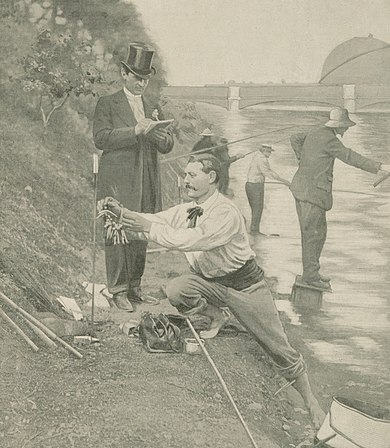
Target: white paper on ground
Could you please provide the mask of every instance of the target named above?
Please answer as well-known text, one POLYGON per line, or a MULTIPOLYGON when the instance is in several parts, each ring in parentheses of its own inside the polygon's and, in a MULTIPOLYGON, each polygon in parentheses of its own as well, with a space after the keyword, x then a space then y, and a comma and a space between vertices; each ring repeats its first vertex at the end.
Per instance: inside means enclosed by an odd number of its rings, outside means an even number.
POLYGON ((74 299, 62 296, 59 296, 56 300, 60 303, 67 313, 72 315, 73 316, 75 320, 82 320, 83 316, 82 312, 77 303, 74 299))
MULTIPOLYGON (((99 308, 104 308, 109 309, 110 305, 107 298, 112 298, 112 294, 109 293, 106 284, 95 284, 95 301, 94 305, 99 308)), ((92 295, 93 283, 83 282, 83 286, 86 292, 92 295)), ((92 307, 92 299, 85 305, 88 307, 92 307)))

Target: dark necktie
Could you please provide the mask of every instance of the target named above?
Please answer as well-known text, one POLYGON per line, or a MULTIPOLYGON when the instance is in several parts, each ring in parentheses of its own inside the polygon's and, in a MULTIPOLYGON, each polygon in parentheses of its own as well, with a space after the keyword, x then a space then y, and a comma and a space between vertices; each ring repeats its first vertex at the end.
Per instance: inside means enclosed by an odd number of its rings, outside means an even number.
POLYGON ((188 226, 186 227, 190 228, 194 228, 196 225, 197 218, 203 215, 203 210, 200 206, 197 206, 187 209, 188 217, 187 215, 188 226))

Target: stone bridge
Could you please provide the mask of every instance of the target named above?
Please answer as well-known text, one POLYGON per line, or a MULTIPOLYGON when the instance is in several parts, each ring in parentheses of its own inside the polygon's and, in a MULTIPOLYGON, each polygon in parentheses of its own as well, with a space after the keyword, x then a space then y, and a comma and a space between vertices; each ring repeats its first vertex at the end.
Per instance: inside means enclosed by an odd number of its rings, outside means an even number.
POLYGON ((291 108, 302 106, 309 106, 313 108, 330 108, 338 106, 347 108, 351 113, 375 110, 390 110, 390 86, 354 85, 293 84, 255 84, 257 85, 225 86, 167 86, 162 89, 162 95, 178 101, 193 101, 207 103, 223 107, 231 111, 242 109, 257 105, 287 106, 291 108))

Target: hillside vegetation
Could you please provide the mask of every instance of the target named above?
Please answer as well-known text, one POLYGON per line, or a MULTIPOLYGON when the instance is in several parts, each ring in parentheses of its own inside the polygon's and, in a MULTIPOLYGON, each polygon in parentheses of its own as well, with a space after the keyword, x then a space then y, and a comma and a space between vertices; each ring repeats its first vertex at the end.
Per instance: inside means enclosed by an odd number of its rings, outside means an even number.
MULTIPOLYGON (((91 280, 93 196, 92 155, 95 151, 91 132, 92 118, 98 96, 119 89, 118 62, 126 56, 126 42, 142 40, 152 44, 133 5, 116 0, 10 0, 0 3, 0 91, 2 122, 1 130, 0 173, 1 210, 0 217, 0 290, 29 312, 52 311, 61 314, 54 299, 60 295, 76 298, 81 306, 87 300, 81 282, 91 280), (85 48, 85 53, 65 54, 61 61, 61 70, 71 73, 73 67, 66 67, 67 56, 81 67, 88 62, 88 69, 100 81, 82 92, 72 85, 67 85, 69 97, 64 100, 64 81, 53 71, 48 78, 58 78, 54 96, 40 97, 39 90, 25 87, 40 84, 27 78, 21 61, 31 54, 39 36, 72 39, 73 48, 85 48), (40 105, 48 109, 63 102, 44 127, 40 105)), ((0 445, 9 448, 34 446, 47 447, 119 447, 126 446, 148 448, 161 445, 177 448, 184 446, 237 447, 246 442, 246 436, 225 398, 204 357, 193 358, 185 354, 161 356, 146 353, 136 338, 125 337, 119 330, 114 310, 105 317, 99 333, 100 344, 82 348, 83 360, 76 359, 60 350, 50 353, 45 350, 33 353, 16 334, 0 322, 0 445)), ((210 347, 256 437, 264 448, 277 447, 266 436, 279 440, 278 446, 296 446, 299 440, 311 434, 306 413, 282 396, 272 395, 282 384, 256 343, 247 335, 234 332, 210 342, 210 347)), ((159 99, 159 88, 165 84, 163 64, 159 58, 158 47, 155 62, 158 74, 150 82, 148 92, 161 106, 166 118, 174 118, 175 147, 169 157, 188 152, 201 130, 212 125, 200 117, 193 103, 174 104, 166 98, 159 99)), ((172 277, 184 273, 186 266, 182 254, 173 253, 151 254, 148 258, 144 282, 145 290, 154 294, 172 277)), ((164 208, 177 203, 179 199, 177 184, 186 158, 161 165, 164 208)), ((101 229, 98 228, 99 268, 103 273, 101 229)), ((170 311, 167 299, 159 308, 148 307, 151 312, 170 311)))
MULTIPOLYGON (((0 245, 2 254, 0 267, 1 285, 4 293, 11 293, 38 308, 51 308, 52 298, 59 294, 78 298, 81 282, 90 278, 93 204, 92 154, 95 150, 92 140, 91 123, 97 96, 120 88, 117 63, 126 56, 126 42, 137 40, 150 41, 134 7, 114 0, 108 5, 104 1, 90 0, 82 1, 58 1, 50 2, 15 2, 13 9, 1 6, 0 51, 3 59, 0 68, 0 90, 2 115, 0 181, 2 208, 0 219, 0 245), (84 59, 94 62, 96 67, 103 75, 104 81, 95 87, 95 95, 71 95, 62 108, 55 111, 46 130, 43 129, 38 96, 32 92, 23 90, 24 73, 20 60, 31 53, 31 47, 43 30, 50 30, 53 35, 71 34, 76 41, 92 50, 84 59)), ((176 118, 175 127, 176 142, 173 155, 186 150, 204 124, 192 104, 173 105, 166 99, 162 104, 166 116, 176 118)), ((162 169, 165 206, 178 201, 176 172, 180 171, 177 165, 166 165, 162 169)), ((157 52, 155 62, 158 72, 151 82, 148 93, 157 99, 160 86, 164 84, 164 71, 157 52)))

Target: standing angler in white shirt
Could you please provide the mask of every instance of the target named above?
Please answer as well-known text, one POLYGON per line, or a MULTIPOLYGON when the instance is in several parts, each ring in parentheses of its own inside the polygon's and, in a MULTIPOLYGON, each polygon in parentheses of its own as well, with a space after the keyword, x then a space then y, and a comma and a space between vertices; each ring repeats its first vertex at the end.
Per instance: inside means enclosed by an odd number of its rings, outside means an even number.
POLYGON ((264 279, 264 273, 255 260, 255 254, 250 247, 244 219, 238 208, 216 188, 221 165, 213 155, 192 155, 185 170, 185 183, 187 191, 193 202, 179 205, 155 214, 137 213, 124 208, 110 197, 105 199, 105 206, 118 216, 122 216, 122 224, 131 231, 128 237, 142 237, 168 248, 183 251, 190 266, 190 273, 171 280, 166 289, 167 296, 172 304, 184 315, 200 314, 209 317, 211 321, 209 330, 201 332, 202 338, 214 338, 231 317, 229 309, 248 330, 273 360, 281 374, 289 381, 294 381, 293 385, 303 398, 316 428, 321 425, 324 414, 312 392, 303 358, 289 343, 279 318, 271 293, 264 279))
MULTIPOLYGON (((102 151, 98 180, 98 200, 110 195, 128 208, 142 212, 154 213, 161 210, 161 192, 158 153, 169 153, 173 146, 173 137, 167 130, 152 130, 145 135, 145 131, 149 126, 155 110, 143 95, 151 77, 155 72, 152 62, 154 51, 148 46, 140 42, 130 44, 127 60, 121 62, 120 70, 124 85, 123 89, 111 95, 101 97, 97 103, 93 125, 93 135, 95 146, 102 151)), ((147 243, 143 241, 130 241, 125 244, 114 244, 106 238, 105 247, 105 254, 108 291, 113 294, 113 300, 117 307, 129 311, 133 310, 131 301, 142 301, 140 285, 145 265, 147 243)))
POLYGON ((260 232, 260 224, 264 206, 265 180, 268 177, 276 180, 290 187, 290 182, 280 176, 274 171, 271 168, 268 160, 274 150, 271 145, 263 144, 259 149, 252 157, 247 176, 247 181, 245 185, 245 189, 250 207, 251 207, 251 218, 250 233, 253 235, 265 235, 260 232))

